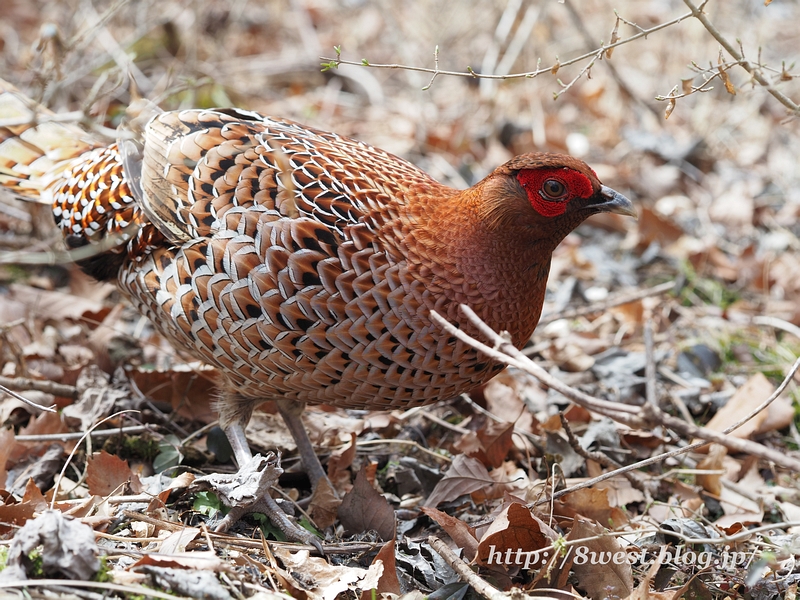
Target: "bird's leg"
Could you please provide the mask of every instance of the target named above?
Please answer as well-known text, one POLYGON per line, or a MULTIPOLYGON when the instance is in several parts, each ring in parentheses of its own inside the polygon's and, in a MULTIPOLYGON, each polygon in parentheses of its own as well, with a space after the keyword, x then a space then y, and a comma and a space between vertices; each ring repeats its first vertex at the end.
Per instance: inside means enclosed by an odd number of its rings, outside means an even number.
MULTIPOLYGON (((225 531, 245 514, 262 511, 290 540, 312 545, 323 555, 323 550, 320 542, 315 535, 292 522, 271 496, 270 489, 276 482, 282 472, 279 459, 273 463, 261 456, 253 456, 246 439, 244 425, 241 421, 234 421, 225 428, 225 432, 232 447, 239 469, 234 478, 238 480, 232 484, 234 493, 243 491, 244 486, 252 486, 251 502, 234 501, 229 502, 230 511, 216 527, 216 531, 225 531)), ((226 497, 222 485, 217 485, 217 490, 221 496, 226 497)))
POLYGON ((252 454, 248 445, 243 424, 239 422, 234 422, 228 426, 225 430, 226 435, 232 448, 237 464, 240 468, 252 459, 252 454))
POLYGON ((314 449, 307 432, 302 422, 301 415, 305 407, 304 403, 292 400, 280 399, 277 403, 278 409, 296 443, 301 461, 311 480, 312 488, 316 489, 318 483, 322 478, 327 480, 327 476, 314 449))

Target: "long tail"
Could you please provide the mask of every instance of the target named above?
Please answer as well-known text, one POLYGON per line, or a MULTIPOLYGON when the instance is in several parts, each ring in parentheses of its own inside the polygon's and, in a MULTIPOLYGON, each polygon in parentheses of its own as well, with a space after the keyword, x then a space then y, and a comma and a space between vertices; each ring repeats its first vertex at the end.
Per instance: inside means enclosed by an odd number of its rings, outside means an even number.
POLYGON ((90 245, 94 249, 83 253, 89 257, 78 262, 87 273, 101 280, 114 278, 126 254, 150 242, 153 235, 152 227, 130 239, 146 221, 132 194, 121 155, 116 144, 107 145, 94 139, 76 125, 58 121, 57 115, 29 98, 14 86, 0 78, 0 184, 19 197, 51 205, 56 225, 60 227, 68 248, 75 249, 90 245))
POLYGON ((44 203, 51 203, 45 193, 59 172, 64 170, 72 160, 99 145, 90 139, 84 131, 72 124, 58 122, 52 112, 29 98, 8 82, 0 79, 0 184, 19 196, 44 203))

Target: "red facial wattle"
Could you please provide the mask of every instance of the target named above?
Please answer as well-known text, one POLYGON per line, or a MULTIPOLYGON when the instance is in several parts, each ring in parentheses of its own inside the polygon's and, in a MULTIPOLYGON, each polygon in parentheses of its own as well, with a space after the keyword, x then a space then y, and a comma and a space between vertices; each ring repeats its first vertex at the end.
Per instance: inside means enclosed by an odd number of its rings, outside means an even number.
POLYGON ((594 192, 591 181, 584 174, 569 168, 545 168, 536 170, 530 169, 521 170, 517 175, 517 179, 527 193, 530 202, 535 211, 545 217, 556 217, 564 213, 570 200, 577 197, 584 198, 590 197, 594 192), (561 183, 566 191, 558 198, 551 198, 545 191, 545 183, 554 180, 561 183))

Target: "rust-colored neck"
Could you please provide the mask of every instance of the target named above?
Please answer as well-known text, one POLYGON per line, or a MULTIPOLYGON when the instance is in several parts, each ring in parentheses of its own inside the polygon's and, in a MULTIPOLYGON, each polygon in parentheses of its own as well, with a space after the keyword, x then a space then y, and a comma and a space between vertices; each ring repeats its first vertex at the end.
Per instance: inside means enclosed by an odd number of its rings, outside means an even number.
POLYGON ((401 246, 409 270, 415 278, 424 282, 432 297, 438 297, 435 308, 446 315, 448 319, 467 328, 465 319, 458 309, 459 304, 468 304, 493 330, 510 332, 514 344, 519 348, 529 339, 539 319, 549 271, 551 253, 560 240, 533 224, 520 221, 521 212, 515 202, 524 202, 507 178, 491 176, 472 188, 462 191, 440 188, 431 193, 431 189, 407 190, 405 198, 407 208, 398 228, 394 219, 382 231, 394 237, 393 243, 401 246))

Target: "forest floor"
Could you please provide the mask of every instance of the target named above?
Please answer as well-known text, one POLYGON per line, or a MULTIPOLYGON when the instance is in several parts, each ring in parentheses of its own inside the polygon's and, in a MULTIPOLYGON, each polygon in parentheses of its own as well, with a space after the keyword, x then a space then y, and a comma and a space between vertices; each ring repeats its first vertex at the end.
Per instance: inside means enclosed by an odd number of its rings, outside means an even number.
MULTIPOLYGON (((537 596, 607 598, 794 598, 800 581, 800 375, 800 120, 786 107, 799 100, 800 3, 710 0, 700 21, 685 2, 586 2, 327 0, 140 0, 6 0, 0 4, 0 76, 75 121, 113 135, 134 92, 168 109, 236 105, 366 141, 411 161, 445 184, 466 188, 518 153, 541 150, 572 153, 590 163, 604 183, 634 200, 639 221, 616 215, 594 217, 565 239, 554 255, 543 317, 531 341, 511 367, 474 394, 403 412, 380 413, 309 408, 303 419, 347 507, 317 521, 327 558, 276 540, 270 523, 248 516, 226 535, 209 530, 220 504, 196 482, 202 474, 235 471, 215 428, 215 372, 174 350, 109 284, 95 284, 71 264, 55 264, 53 252, 64 248, 47 208, 0 195, 0 384, 53 412, 44 412, 0 391, 1 546, 8 566, 0 575, 0 596, 27 598, 176 597, 236 598, 279 594, 308 599, 399 594, 437 598, 501 597, 514 587, 537 596), (479 74, 537 74, 501 80, 473 77, 479 74), (722 45, 749 59, 750 73, 722 45), (622 41, 610 57, 600 45, 622 41)), ((307 498, 309 485, 274 408, 265 405, 247 431, 254 450, 283 452, 282 490, 292 499, 307 498)))

